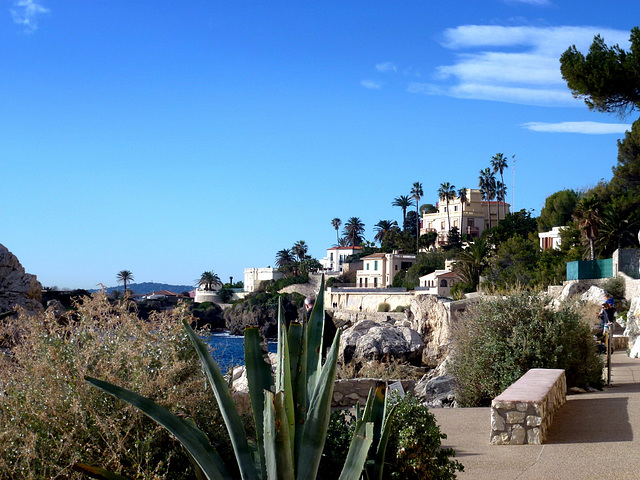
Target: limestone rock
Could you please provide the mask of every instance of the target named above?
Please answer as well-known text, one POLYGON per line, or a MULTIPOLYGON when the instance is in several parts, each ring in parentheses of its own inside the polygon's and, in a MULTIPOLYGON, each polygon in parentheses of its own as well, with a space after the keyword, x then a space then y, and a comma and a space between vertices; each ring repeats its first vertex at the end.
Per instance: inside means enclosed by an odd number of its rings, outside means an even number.
POLYGON ((629 310, 627 314, 627 324, 624 333, 629 338, 628 343, 630 351, 630 357, 635 358, 640 358, 640 341, 638 341, 638 337, 640 337, 640 295, 631 299, 629 310))
POLYGON ((593 303, 600 305, 606 301, 605 296, 607 293, 604 289, 598 286, 594 285, 581 295, 581 300, 593 303))
POLYGON ((17 306, 22 308, 28 313, 33 314, 42 312, 43 308, 40 302, 42 287, 36 276, 26 273, 16 256, 11 253, 6 247, 0 244, 0 314, 12 311, 17 306))
POLYGON ((455 398, 454 389, 455 391, 455 383, 452 377, 445 375, 429 379, 426 374, 415 386, 414 391, 414 395, 431 407, 442 407, 453 406, 455 398))
POLYGON ((364 361, 373 360, 382 361, 392 358, 419 364, 425 344, 418 332, 409 328, 385 323, 380 323, 369 320, 364 320, 347 329, 342 335, 340 344, 339 357, 342 362, 347 363, 353 360, 358 361, 364 361))
POLYGON ((411 303, 409 319, 412 329, 418 332, 423 337, 425 344, 422 359, 422 363, 432 368, 439 366, 449 354, 451 341, 451 331, 453 324, 451 312, 451 302, 431 295, 417 295, 411 303))

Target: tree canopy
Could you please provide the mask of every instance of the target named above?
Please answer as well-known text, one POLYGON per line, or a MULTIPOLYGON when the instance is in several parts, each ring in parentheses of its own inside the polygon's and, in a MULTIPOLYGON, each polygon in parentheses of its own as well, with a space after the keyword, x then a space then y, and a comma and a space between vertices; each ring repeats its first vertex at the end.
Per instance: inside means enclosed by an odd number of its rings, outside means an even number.
POLYGON ((544 207, 542 208, 538 221, 538 225, 541 231, 548 231, 553 227, 566 225, 571 219, 574 210, 579 199, 579 194, 574 190, 570 189, 566 189, 554 193, 546 198, 544 207))
POLYGON ((574 97, 583 99, 590 109, 608 113, 616 113, 623 116, 640 107, 640 39, 640 30, 637 26, 631 30, 630 40, 631 46, 629 51, 624 50, 617 45, 607 46, 601 36, 596 36, 586 56, 577 50, 575 45, 567 49, 560 58, 562 76, 570 89, 574 97))

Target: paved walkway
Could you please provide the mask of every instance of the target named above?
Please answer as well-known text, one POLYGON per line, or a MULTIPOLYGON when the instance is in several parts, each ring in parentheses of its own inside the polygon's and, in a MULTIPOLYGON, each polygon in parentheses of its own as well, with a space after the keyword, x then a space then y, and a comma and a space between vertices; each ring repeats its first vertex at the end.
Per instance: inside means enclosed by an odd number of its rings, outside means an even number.
POLYGON ((450 409, 432 409, 438 423, 448 438, 443 441, 443 446, 455 448, 456 458, 465 466, 465 471, 457 475, 459 480, 569 480, 615 480, 640 478, 640 359, 630 359, 623 350, 613 354, 612 384, 601 392, 569 396, 566 404, 557 412, 544 445, 496 446, 489 445, 490 427, 490 408, 450 409))

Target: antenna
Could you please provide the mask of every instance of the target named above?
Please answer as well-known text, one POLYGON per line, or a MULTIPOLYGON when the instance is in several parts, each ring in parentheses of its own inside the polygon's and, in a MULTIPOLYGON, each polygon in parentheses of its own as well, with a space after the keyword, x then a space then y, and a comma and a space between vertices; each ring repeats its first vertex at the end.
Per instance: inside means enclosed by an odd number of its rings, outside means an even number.
POLYGON ((512 195, 512 203, 511 201, 512 208, 511 212, 514 213, 516 212, 515 205, 515 178, 516 162, 516 158, 515 154, 513 155, 512 156, 513 163, 512 170, 512 189, 511 187, 512 195))

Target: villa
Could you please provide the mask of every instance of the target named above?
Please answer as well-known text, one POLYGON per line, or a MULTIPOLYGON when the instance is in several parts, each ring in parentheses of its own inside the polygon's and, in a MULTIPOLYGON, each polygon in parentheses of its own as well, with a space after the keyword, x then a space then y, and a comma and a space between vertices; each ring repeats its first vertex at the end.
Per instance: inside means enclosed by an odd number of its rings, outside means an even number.
POLYGON ((356 246, 337 246, 327 249, 327 256, 320 261, 321 264, 324 270, 328 272, 335 272, 344 273, 346 257, 362 252, 362 247, 356 246))
POLYGON ((460 280, 458 275, 448 270, 437 270, 429 274, 423 276, 419 278, 419 282, 421 293, 422 292, 443 297, 451 297, 451 287, 460 280))
POLYGON ((362 258, 363 264, 362 269, 357 270, 356 275, 356 286, 359 288, 379 288, 390 287, 396 274, 411 267, 416 261, 416 255, 404 254, 395 252, 391 253, 376 253, 362 258))
POLYGON ((553 249, 560 250, 562 241, 561 235, 561 231, 568 227, 564 226, 557 226, 552 228, 552 230, 548 232, 543 232, 537 233, 540 241, 540 247, 542 250, 549 249, 553 249))
POLYGON ((423 213, 421 223, 420 234, 423 235, 430 231, 438 234, 435 246, 447 245, 449 229, 457 227, 461 235, 466 233, 469 237, 478 238, 486 228, 497 225, 504 216, 510 212, 510 204, 500 201, 483 201, 480 189, 466 189, 467 201, 463 204, 458 196, 450 200, 448 206, 448 213, 446 202, 439 201, 436 205, 438 211, 434 213, 423 213), (449 226, 449 218, 451 223, 449 226))
POLYGON ((244 291, 249 293, 255 291, 262 281, 275 281, 281 279, 284 275, 271 267, 264 268, 244 268, 244 291))

